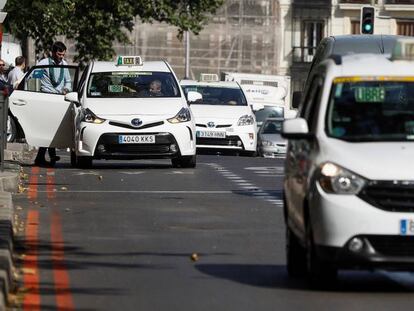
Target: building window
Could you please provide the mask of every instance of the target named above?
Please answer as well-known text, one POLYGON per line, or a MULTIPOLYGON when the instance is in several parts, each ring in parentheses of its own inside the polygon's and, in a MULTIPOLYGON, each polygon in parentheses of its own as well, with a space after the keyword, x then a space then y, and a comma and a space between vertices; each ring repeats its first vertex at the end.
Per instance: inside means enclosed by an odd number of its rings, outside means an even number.
POLYGON ((351 21, 351 34, 359 34, 361 33, 360 28, 360 21, 358 20, 353 20, 355 21, 351 21))
POLYGON ((306 63, 311 61, 316 50, 317 46, 324 36, 324 21, 304 21, 302 27, 302 47, 304 48, 304 52, 303 56, 306 63))
POLYGON ((410 36, 414 36, 414 22, 397 22, 397 34, 400 35, 410 36))

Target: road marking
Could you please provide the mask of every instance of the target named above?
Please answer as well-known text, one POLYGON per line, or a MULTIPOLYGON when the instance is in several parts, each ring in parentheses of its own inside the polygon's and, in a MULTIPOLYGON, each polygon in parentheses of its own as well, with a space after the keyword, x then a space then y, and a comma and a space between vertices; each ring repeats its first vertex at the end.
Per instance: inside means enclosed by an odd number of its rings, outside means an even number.
POLYGON ((120 172, 120 174, 133 175, 138 175, 146 173, 141 171, 137 171, 135 172, 120 172))
POLYGON ((74 310, 74 306, 72 296, 70 289, 70 283, 69 274, 66 268, 66 265, 64 261, 64 243, 62 231, 61 218, 58 212, 54 212, 51 217, 51 232, 52 254, 53 271, 56 296, 56 300, 57 310, 65 311, 69 311, 74 310))
POLYGON ((32 209, 28 211, 26 223, 25 237, 26 243, 29 248, 24 259, 23 267, 26 272, 24 275, 24 287, 30 291, 25 294, 23 302, 23 310, 27 310, 34 311, 40 310, 39 276, 38 265, 38 243, 39 245, 38 236, 39 212, 32 209))
POLYGON ((96 176, 101 175, 97 172, 81 172, 73 174, 73 176, 78 176, 91 175, 96 176))
POLYGON ((52 200, 56 197, 55 186, 55 173, 53 168, 48 168, 47 171, 46 182, 46 186, 47 196, 48 200, 52 200))
MULTIPOLYGON (((232 194, 235 192, 230 190, 228 191, 204 191, 206 190, 200 191, 202 190, 198 191, 168 190, 155 190, 151 191, 139 190, 64 190, 66 191, 61 190, 57 190, 54 192, 61 193, 129 193, 152 194, 176 194, 174 193, 181 194, 187 194, 185 193, 192 194, 232 194)), ((37 191, 40 193, 44 193, 48 191, 46 191, 37 191)))

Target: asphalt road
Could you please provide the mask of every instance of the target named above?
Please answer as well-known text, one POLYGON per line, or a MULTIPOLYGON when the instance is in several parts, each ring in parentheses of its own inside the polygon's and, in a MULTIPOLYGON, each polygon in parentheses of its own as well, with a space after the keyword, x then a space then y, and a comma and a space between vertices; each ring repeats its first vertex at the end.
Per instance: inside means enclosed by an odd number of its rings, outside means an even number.
POLYGON ((97 161, 92 170, 71 169, 67 155, 55 169, 25 167, 27 192, 14 196, 16 212, 23 223, 19 235, 24 247, 21 251, 21 267, 24 274, 21 285, 25 293, 23 306, 24 310, 209 310, 410 310, 414 301, 414 277, 411 273, 367 272, 341 272, 338 285, 327 291, 309 290, 305 281, 289 279, 285 270, 284 226, 282 216, 281 188, 283 179, 283 159, 273 159, 204 155, 198 157, 197 169, 173 169, 166 160, 120 162, 116 161, 97 161))

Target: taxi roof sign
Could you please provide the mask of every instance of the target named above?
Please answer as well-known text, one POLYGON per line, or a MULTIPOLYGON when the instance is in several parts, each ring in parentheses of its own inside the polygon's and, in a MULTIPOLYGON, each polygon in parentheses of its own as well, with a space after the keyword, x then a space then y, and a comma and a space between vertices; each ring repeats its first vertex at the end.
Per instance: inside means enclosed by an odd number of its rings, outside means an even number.
POLYGON ((200 76, 200 81, 203 82, 218 82, 219 80, 219 76, 217 74, 205 73, 201 73, 200 76))
POLYGON ((119 56, 117 60, 117 66, 142 66, 143 64, 142 58, 139 56, 119 56))
POLYGON ((392 61, 399 60, 414 61, 414 39, 410 38, 400 38, 402 39, 398 39, 392 53, 391 58, 392 61))

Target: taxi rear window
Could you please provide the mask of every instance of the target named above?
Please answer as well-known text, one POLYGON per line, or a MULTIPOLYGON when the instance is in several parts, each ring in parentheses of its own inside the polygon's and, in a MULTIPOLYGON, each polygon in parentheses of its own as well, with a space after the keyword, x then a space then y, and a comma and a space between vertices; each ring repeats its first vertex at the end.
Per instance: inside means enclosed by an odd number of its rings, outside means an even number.
POLYGON ((100 72, 90 74, 87 92, 87 97, 104 98, 140 98, 163 97, 179 97, 181 96, 179 87, 173 75, 168 72, 100 72))
POLYGON ((199 92, 202 96, 202 100, 197 102, 196 104, 211 105, 240 106, 247 106, 247 101, 241 89, 239 88, 222 87, 214 86, 188 85, 184 85, 183 90, 186 97, 189 91, 199 92))

